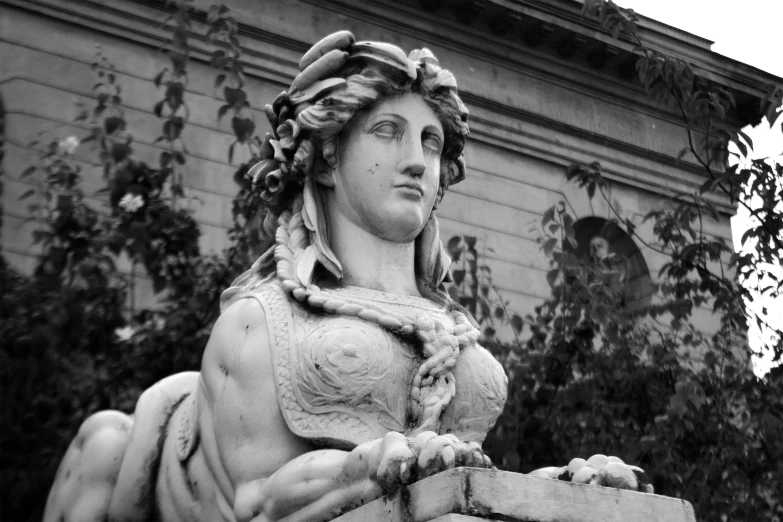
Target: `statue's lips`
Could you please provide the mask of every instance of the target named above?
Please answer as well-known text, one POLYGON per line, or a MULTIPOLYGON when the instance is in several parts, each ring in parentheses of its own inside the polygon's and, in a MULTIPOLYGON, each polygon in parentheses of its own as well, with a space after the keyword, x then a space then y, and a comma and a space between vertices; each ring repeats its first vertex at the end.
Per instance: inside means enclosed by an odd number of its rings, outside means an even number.
POLYGON ((415 194, 419 197, 423 197, 424 193, 424 189, 420 184, 414 183, 406 183, 402 184, 395 185, 395 188, 401 189, 403 193, 415 194))

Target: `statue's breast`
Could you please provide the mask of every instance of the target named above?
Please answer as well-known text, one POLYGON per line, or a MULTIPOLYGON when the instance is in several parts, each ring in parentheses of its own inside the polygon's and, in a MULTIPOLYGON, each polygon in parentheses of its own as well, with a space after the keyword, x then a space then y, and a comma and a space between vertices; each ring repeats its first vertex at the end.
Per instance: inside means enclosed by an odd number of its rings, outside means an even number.
POLYGON ((380 435, 388 431, 405 431, 411 382, 418 363, 409 349, 393 336, 374 324, 356 318, 300 316, 295 319, 296 344, 293 349, 296 354, 292 359, 292 382, 295 393, 305 411, 315 414, 347 413, 361 418, 364 423, 378 427, 380 435))
POLYGON ((508 383, 506 374, 499 362, 485 349, 477 343, 462 350, 453 371, 455 382, 455 396, 444 412, 441 423, 441 433, 451 433, 461 440, 471 441, 482 443, 504 408, 507 396, 508 383))

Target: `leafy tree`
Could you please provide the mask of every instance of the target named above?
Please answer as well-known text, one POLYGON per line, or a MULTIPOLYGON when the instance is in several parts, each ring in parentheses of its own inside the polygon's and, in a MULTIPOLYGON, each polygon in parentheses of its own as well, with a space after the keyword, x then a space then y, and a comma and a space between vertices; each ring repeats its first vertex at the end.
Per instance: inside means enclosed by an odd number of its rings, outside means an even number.
MULTIPOLYGON (((93 68, 97 78, 94 107, 81 106, 76 121, 88 124, 88 133, 60 140, 44 136, 29 145, 39 151, 39 160, 20 175, 33 181, 36 187, 21 196, 38 226, 32 237, 41 250, 34 273, 29 277, 13 271, 3 259, 0 263, 0 307, 2 348, 0 359, 0 419, 5 428, 0 436, 0 485, 6 493, 0 502, 0 511, 20 519, 39 520, 59 461, 80 423, 91 413, 102 408, 132 411, 141 391, 174 372, 197 369, 210 327, 217 315, 220 293, 249 262, 246 217, 251 211, 247 189, 236 200, 232 247, 220 255, 201 255, 198 245, 200 230, 182 201, 189 199, 184 188, 188 154, 183 136, 189 112, 185 98, 192 0, 179 0, 172 16, 172 38, 167 52, 171 64, 154 78, 164 97, 153 106, 162 122, 159 141, 163 146, 156 168, 134 158, 133 139, 124 115, 122 92, 113 66, 99 48, 93 68), (81 168, 73 156, 77 148, 93 143, 102 167, 104 210, 85 197, 81 188, 81 168), (136 275, 149 277, 162 300, 151 309, 139 308, 133 299, 136 275), (130 265, 130 274, 117 268, 122 262, 130 265)), ((226 10, 215 7, 221 15, 211 22, 225 24, 226 10)), ((247 140, 248 126, 243 126, 237 140, 247 140)))
MULTIPOLYGON (((681 112, 690 139, 680 156, 690 155, 702 166, 706 181, 697 193, 677 196, 643 218, 652 222, 655 241, 651 244, 637 234, 637 223, 623 217, 606 195, 609 182, 602 176, 600 164, 570 166, 565 176, 586 189, 587 197, 603 197, 615 213, 614 225, 622 226, 637 240, 666 255, 670 261, 661 269, 655 298, 650 306, 627 307, 612 284, 612 268, 578 260, 572 253, 574 219, 561 202, 543 214, 539 244, 550 261, 548 279, 553 295, 524 320, 531 333, 525 344, 506 344, 491 336, 486 343, 508 370, 510 384, 508 405, 485 445, 493 458, 507 469, 526 471, 597 453, 617 455, 648 470, 657 493, 691 500, 700 520, 777 520, 783 513, 783 452, 779 434, 783 424, 783 372, 778 368, 761 380, 749 369, 748 319, 769 330, 764 318, 744 305, 763 296, 779 296, 780 284, 768 266, 781 266, 783 239, 781 213, 783 166, 764 160, 745 160, 753 145, 746 135, 723 124, 735 104, 730 92, 702 82, 688 63, 645 47, 639 36, 634 13, 606 0, 587 0, 583 14, 596 19, 612 36, 633 41, 640 56, 636 66, 640 81, 654 99, 681 112), (727 245, 702 233, 705 220, 719 220, 718 211, 706 197, 711 192, 722 192, 735 204, 747 206, 756 221, 741 241, 746 248, 725 267, 722 259, 732 253, 727 245), (720 322, 715 334, 701 333, 692 323, 693 309, 709 305, 720 322), (761 289, 755 283, 764 280, 776 282, 761 289), (754 198, 763 202, 761 208, 749 207, 754 198), (726 146, 733 141, 739 154, 726 146)), ((783 351, 781 331, 773 331, 765 348, 779 361, 783 351)), ((480 287, 468 296, 475 308, 491 290, 480 287)), ((772 127, 781 113, 777 102, 770 104, 766 116, 772 127)), ((488 270, 479 259, 471 279, 488 270)))

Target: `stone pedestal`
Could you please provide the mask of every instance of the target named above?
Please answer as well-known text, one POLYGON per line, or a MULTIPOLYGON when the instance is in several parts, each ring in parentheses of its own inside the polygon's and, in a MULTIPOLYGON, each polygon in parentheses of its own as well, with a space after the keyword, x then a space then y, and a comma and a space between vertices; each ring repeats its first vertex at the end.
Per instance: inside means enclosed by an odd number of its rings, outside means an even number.
POLYGON ((335 520, 341 522, 466 522, 482 520, 502 520, 548 522, 696 522, 691 504, 679 499, 615 489, 540 478, 500 471, 469 468, 457 468, 423 480, 392 495, 382 498, 352 511, 335 520))

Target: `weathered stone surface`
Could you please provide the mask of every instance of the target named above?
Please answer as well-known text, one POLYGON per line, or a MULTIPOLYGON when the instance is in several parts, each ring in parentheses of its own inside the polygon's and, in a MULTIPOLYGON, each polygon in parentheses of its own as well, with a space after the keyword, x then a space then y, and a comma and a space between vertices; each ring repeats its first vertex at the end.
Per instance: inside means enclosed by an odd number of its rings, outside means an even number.
POLYGON ((464 522, 490 519, 547 522, 695 522, 693 509, 689 502, 678 499, 611 488, 546 479, 494 470, 456 468, 418 482, 397 493, 372 502, 340 517, 334 522, 464 522))

